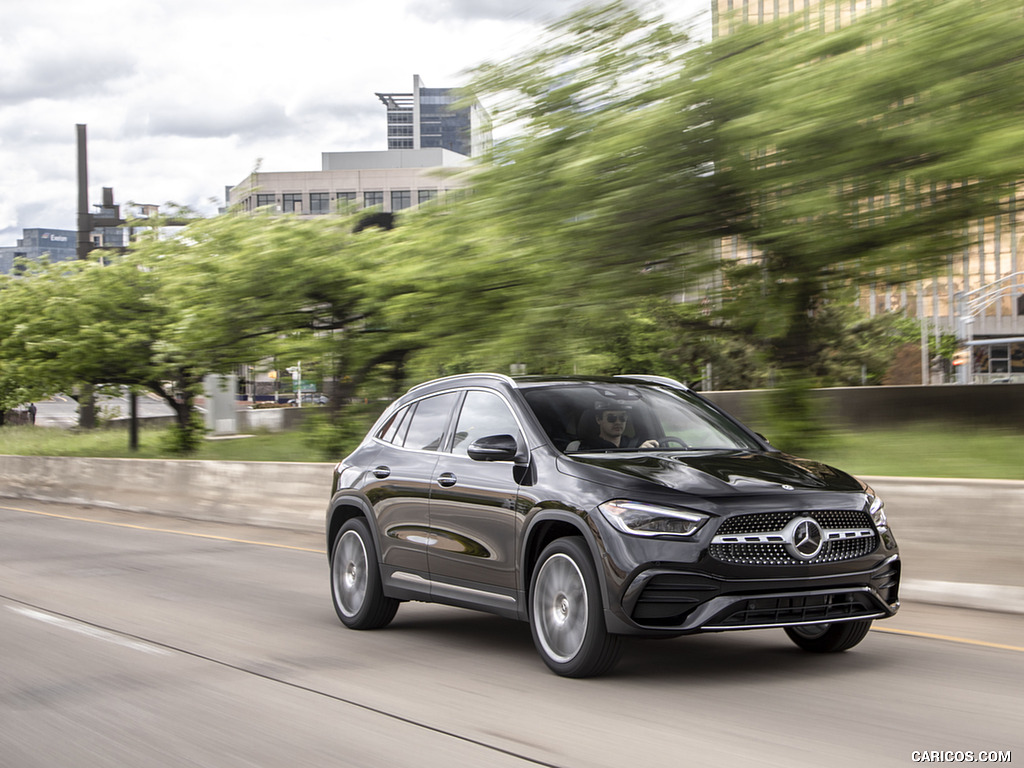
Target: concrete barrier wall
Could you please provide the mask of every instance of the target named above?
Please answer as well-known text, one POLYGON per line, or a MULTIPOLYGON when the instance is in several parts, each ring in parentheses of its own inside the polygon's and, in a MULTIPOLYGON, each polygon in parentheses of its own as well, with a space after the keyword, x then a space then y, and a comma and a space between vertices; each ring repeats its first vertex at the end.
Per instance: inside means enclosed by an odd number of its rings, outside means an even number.
POLYGON ((322 532, 331 486, 332 464, 277 462, 247 462, 11 456, 0 456, 0 497, 87 504, 201 520, 242 523, 307 531, 322 532))
MULTIPOLYGON (((242 523, 321 533, 330 491, 332 463, 239 462, 0 456, 0 497, 89 504, 201 520, 242 523)), ((980 605, 973 592, 939 586, 944 584, 987 585, 989 605, 979 606, 1003 610, 1008 601, 1017 601, 1024 613, 1024 482, 1010 481, 864 477, 886 502, 890 523, 901 546, 904 561, 905 595, 951 604, 980 605), (923 594, 928 589, 943 591, 944 600, 923 594)))
MULTIPOLYGON (((917 422, 949 422, 1002 427, 1024 424, 1024 384, 1000 384, 996 385, 975 385, 850 387, 813 390, 812 395, 830 424, 846 427, 869 426, 887 426, 917 422)), ((707 397, 734 416, 757 429, 763 420, 761 416, 765 399, 770 393, 766 390, 707 392, 707 397)))
POLYGON ((1014 481, 863 476, 885 502, 890 523, 900 545, 907 576, 916 579, 980 583, 1024 587, 1024 481, 1014 481))

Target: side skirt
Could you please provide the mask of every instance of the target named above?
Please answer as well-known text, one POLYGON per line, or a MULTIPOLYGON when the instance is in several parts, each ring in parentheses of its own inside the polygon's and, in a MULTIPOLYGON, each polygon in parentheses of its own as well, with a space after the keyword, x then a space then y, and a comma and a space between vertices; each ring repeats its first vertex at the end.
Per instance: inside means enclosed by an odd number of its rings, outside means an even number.
POLYGON ((519 601, 515 595, 475 585, 471 586, 440 581, 431 579, 428 574, 382 566, 383 589, 386 596, 396 599, 438 603, 488 612, 509 618, 521 619, 519 601))

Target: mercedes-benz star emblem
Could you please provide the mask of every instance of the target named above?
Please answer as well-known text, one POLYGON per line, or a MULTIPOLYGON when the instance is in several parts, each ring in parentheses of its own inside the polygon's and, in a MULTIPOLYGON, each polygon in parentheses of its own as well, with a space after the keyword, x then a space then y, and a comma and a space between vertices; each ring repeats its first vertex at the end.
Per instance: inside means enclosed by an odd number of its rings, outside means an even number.
POLYGON ((785 545, 788 552, 794 557, 801 560, 811 560, 819 554, 824 544, 824 535, 820 525, 814 519, 807 517, 793 519, 784 529, 785 545))

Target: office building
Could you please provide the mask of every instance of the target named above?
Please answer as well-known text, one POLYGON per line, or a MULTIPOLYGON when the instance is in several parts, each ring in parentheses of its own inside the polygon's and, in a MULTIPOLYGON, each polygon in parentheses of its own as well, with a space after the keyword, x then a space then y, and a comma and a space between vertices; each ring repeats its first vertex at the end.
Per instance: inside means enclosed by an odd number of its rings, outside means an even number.
POLYGON ((352 152, 323 152, 321 171, 255 172, 230 189, 228 195, 229 205, 247 213, 266 208, 274 212, 311 216, 328 214, 349 208, 378 208, 386 212, 396 212, 441 198, 452 191, 467 186, 466 176, 457 172, 468 168, 469 158, 442 148, 352 152))
POLYGON ((323 215, 346 209, 374 208, 391 214, 441 198, 453 191, 467 186, 470 157, 486 151, 491 141, 488 118, 481 106, 456 107, 457 92, 450 88, 426 88, 419 76, 414 75, 412 93, 376 93, 387 109, 387 151, 322 152, 320 171, 256 172, 228 190, 228 205, 244 212, 268 209, 274 212, 310 216, 323 215))
POLYGON ((76 232, 72 230, 32 228, 23 230, 23 235, 14 246, 0 246, 0 274, 11 274, 15 260, 21 258, 37 261, 47 258, 52 262, 76 259, 76 232))
POLYGON ((491 139, 489 121, 486 111, 476 102, 469 106, 460 105, 458 91, 452 88, 427 88, 418 75, 414 75, 412 92, 406 93, 375 93, 387 110, 387 149, 392 150, 441 148, 467 156, 480 156, 490 145, 491 139))

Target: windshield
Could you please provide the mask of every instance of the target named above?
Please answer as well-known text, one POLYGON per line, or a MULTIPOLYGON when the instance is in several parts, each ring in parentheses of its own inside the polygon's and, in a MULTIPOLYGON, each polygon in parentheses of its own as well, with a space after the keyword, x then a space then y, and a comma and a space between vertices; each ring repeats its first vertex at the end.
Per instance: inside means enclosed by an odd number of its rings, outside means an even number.
POLYGON ((531 387, 523 391, 524 397, 554 445, 564 453, 661 450, 761 450, 760 446, 739 427, 699 399, 682 391, 656 385, 582 383, 531 387))

